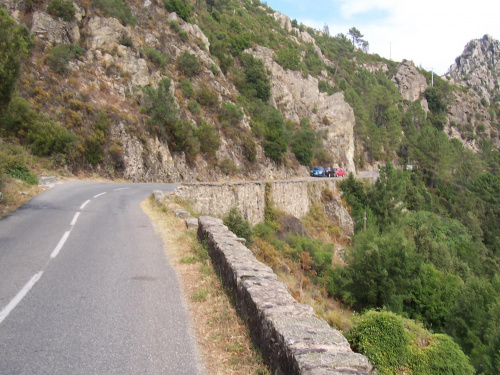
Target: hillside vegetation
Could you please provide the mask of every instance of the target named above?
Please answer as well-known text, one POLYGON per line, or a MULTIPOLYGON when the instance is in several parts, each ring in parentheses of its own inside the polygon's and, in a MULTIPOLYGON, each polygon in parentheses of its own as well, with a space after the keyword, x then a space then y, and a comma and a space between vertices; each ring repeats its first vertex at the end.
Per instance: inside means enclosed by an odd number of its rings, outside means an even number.
MULTIPOLYGON (((478 373, 497 374, 500 367, 500 169, 499 137, 500 97, 496 67, 488 68, 488 88, 480 87, 481 77, 467 70, 468 77, 437 77, 406 62, 393 62, 368 53, 366 42, 361 50, 350 36, 315 30, 279 14, 260 1, 211 0, 191 2, 186 0, 147 1, 89 0, 31 0, 20 2, 1 0, 0 15, 0 192, 14 183, 36 184, 38 174, 51 173, 95 174, 107 178, 126 178, 136 181, 184 181, 303 176, 312 165, 352 166, 357 169, 381 169, 380 179, 372 186, 366 186, 351 175, 340 185, 344 201, 358 227, 351 239, 334 223, 327 221, 321 207, 314 208, 303 223, 283 216, 268 203, 266 222, 249 229, 233 211, 231 221, 241 224, 258 255, 277 270, 287 267, 299 276, 297 298, 313 283, 319 295, 332 297, 359 313, 375 309, 383 313, 368 312, 352 323, 328 317, 326 304, 322 315, 339 328, 349 330, 353 345, 367 354, 383 373, 471 373, 465 353, 478 373), (385 332, 389 320, 407 328, 397 334, 409 347, 398 357, 373 352, 364 330, 369 325, 385 332), (406 95, 399 84, 406 68, 422 80, 415 98, 406 95), (285 86, 287 80, 301 88, 302 98, 285 86), (343 258, 332 254, 339 245, 346 249, 343 258), (342 118, 331 115, 335 112, 346 113, 342 118), (445 361, 442 352, 454 354, 445 361)), ((466 67, 471 47, 490 54, 496 43, 487 37, 473 43, 456 62, 466 67)), ((1 205, 12 204, 15 197, 5 194, 1 205)), ((333 192, 324 191, 323 202, 331 201, 333 192)), ((386 345, 400 346, 395 340, 386 345)))

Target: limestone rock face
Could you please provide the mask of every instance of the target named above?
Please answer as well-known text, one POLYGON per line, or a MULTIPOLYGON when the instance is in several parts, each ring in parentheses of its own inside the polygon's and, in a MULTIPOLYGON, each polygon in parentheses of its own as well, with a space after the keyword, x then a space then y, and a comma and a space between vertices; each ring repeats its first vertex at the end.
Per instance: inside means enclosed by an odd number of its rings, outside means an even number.
POLYGON ((121 37, 126 33, 125 28, 117 18, 108 18, 94 17, 88 22, 89 35, 89 39, 88 43, 90 48, 94 50, 97 49, 105 49, 110 51, 117 46, 121 37))
POLYGON ((55 19, 47 13, 36 11, 33 15, 33 21, 31 31, 34 34, 40 39, 44 40, 48 43, 53 45, 64 44, 70 44, 78 41, 80 36, 79 34, 78 27, 73 28, 70 23, 55 19))
POLYGON ((489 35, 485 35, 480 39, 473 40, 467 44, 462 55, 457 58, 455 63, 450 68, 449 75, 456 83, 479 88, 479 95, 491 102, 491 92, 498 91, 498 77, 500 74, 500 42, 494 39, 489 35))
POLYGON ((255 57, 262 59, 266 68, 270 72, 271 86, 271 104, 279 109, 285 119, 298 123, 303 118, 308 118, 312 129, 324 131, 325 137, 323 141, 325 149, 333 155, 335 163, 344 167, 350 172, 355 173, 354 156, 354 141, 353 130, 355 122, 354 113, 341 92, 329 96, 324 93, 320 93, 318 87, 318 79, 311 76, 304 78, 301 72, 284 69, 273 60, 273 51, 265 47, 257 46, 251 51, 255 57))
POLYGON ((395 83, 399 90, 403 98, 413 103, 415 101, 423 97, 422 95, 428 87, 425 77, 419 73, 412 61, 405 61, 398 67, 396 75, 393 78, 393 82, 395 83))

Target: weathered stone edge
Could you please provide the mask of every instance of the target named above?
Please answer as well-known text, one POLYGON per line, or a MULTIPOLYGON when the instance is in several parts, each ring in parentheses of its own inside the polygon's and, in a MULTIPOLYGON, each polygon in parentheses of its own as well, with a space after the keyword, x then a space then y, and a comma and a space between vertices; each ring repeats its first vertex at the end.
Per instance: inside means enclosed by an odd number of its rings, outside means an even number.
POLYGON ((279 282, 271 268, 256 260, 252 252, 237 240, 237 236, 228 230, 220 219, 202 215, 198 220, 198 237, 201 242, 205 243, 214 266, 224 284, 234 296, 237 309, 248 325, 253 342, 260 348, 263 356, 274 373, 291 375, 295 374, 308 375, 339 374, 374 374, 374 368, 365 356, 352 352, 346 339, 338 331, 333 329, 323 320, 315 317, 311 306, 300 304, 294 300, 283 283, 279 282))

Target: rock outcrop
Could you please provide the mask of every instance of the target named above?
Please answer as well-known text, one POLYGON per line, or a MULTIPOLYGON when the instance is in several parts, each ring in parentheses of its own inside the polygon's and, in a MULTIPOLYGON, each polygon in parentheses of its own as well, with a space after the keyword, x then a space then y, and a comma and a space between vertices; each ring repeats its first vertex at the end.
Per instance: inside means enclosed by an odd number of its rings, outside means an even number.
POLYGON ((271 102, 283 115, 285 119, 298 123, 303 117, 309 119, 311 128, 323 132, 324 136, 323 140, 324 148, 330 151, 341 166, 351 172, 355 173, 354 154, 354 136, 353 131, 355 122, 354 111, 344 99, 343 93, 339 92, 329 96, 325 93, 321 93, 318 88, 318 79, 309 75, 305 79, 300 71, 295 71, 283 68, 273 60, 273 51, 265 47, 256 46, 251 52, 257 57, 262 59, 266 68, 270 72, 271 84, 271 102))
POLYGON ((456 83, 465 85, 473 88, 477 90, 479 95, 489 101, 492 101, 491 93, 498 93, 499 87, 499 83, 498 78, 500 74, 500 42, 494 39, 489 35, 484 35, 483 38, 470 41, 466 46, 461 56, 457 57, 456 61, 450 68, 449 75, 456 83))
POLYGON ((237 309, 248 325, 253 342, 261 349, 264 358, 274 374, 283 375, 357 374, 362 375, 372 374, 375 369, 365 356, 353 352, 344 336, 338 331, 333 329, 323 320, 316 317, 310 306, 301 304, 294 300, 283 283, 279 282, 271 268, 256 260, 252 252, 237 240, 235 235, 224 226, 221 220, 202 215, 199 219, 198 236, 200 241, 207 244, 208 251, 214 265, 223 282, 235 299, 237 309))
POLYGON ((393 80, 400 92, 403 98, 412 103, 417 100, 421 100, 422 109, 428 109, 427 101, 423 98, 423 94, 428 87, 425 77, 419 73, 412 61, 404 61, 398 68, 393 80))

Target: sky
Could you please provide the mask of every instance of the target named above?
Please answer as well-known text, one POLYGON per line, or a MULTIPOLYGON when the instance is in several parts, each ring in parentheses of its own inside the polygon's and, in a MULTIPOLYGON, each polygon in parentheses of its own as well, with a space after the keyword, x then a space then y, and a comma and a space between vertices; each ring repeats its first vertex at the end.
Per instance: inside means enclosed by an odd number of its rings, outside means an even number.
POLYGON ((342 33, 347 35, 350 28, 355 27, 364 35, 363 39, 369 42, 369 53, 374 53, 393 61, 412 60, 416 66, 441 75, 445 74, 458 56, 462 54, 467 43, 474 39, 480 39, 487 33, 495 39, 500 39, 500 1, 496 0, 266 0, 261 0, 273 9, 314 29, 321 30, 327 25, 331 36, 342 33))

